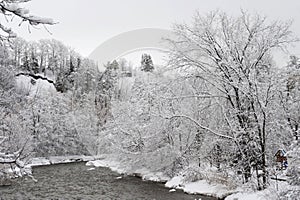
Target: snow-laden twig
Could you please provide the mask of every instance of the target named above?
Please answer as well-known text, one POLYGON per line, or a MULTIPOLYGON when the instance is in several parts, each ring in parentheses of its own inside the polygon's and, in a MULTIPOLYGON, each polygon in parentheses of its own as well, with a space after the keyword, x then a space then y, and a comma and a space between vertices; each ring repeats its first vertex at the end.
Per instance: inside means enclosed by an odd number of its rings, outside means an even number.
POLYGON ((227 97, 220 95, 213 95, 207 94, 209 95, 188 95, 182 96, 168 97, 164 97, 162 96, 159 98, 171 100, 174 99, 179 99, 194 98, 227 98, 227 97))
POLYGON ((199 122, 192 118, 186 115, 176 115, 169 117, 165 117, 165 119, 169 119, 171 120, 175 118, 183 118, 187 119, 191 121, 201 128, 208 131, 208 132, 212 133, 217 136, 228 139, 233 139, 233 137, 226 135, 218 133, 207 127, 200 124, 199 122))

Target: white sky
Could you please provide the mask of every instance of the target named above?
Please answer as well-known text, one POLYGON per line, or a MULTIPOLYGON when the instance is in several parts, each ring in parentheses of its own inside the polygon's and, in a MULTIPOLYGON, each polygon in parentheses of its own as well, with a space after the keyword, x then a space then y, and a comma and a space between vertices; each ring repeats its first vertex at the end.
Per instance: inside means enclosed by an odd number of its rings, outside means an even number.
MULTIPOLYGON (((225 11, 229 14, 238 14, 241 8, 250 12, 257 13, 268 16, 271 19, 278 19, 285 20, 294 19, 293 29, 294 33, 300 37, 300 0, 150 0, 60 0, 32 0, 31 2, 24 4, 24 7, 29 8, 32 14, 38 15, 46 17, 50 17, 59 22, 58 24, 47 28, 54 34, 50 35, 46 30, 37 30, 33 29, 29 35, 26 25, 15 30, 20 36, 28 40, 36 40, 44 38, 54 38, 63 42, 68 45, 73 47, 84 56, 88 56, 96 47, 106 40, 123 32, 141 28, 159 28, 170 29, 173 22, 189 22, 197 9, 201 12, 207 12, 218 9, 225 11)), ((291 53, 300 56, 300 43, 291 53)))

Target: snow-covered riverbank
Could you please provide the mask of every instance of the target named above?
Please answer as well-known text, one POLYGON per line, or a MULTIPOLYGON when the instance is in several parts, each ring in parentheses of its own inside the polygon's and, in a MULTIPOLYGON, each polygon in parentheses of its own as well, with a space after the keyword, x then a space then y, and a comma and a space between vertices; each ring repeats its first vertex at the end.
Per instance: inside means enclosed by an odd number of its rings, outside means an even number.
POLYGON ((96 160, 87 162, 86 166, 103 167, 107 167, 116 172, 121 174, 132 175, 140 177, 144 180, 150 181, 161 182, 165 183, 166 187, 170 188, 170 192, 175 191, 172 189, 179 189, 189 194, 198 194, 215 197, 220 198, 224 198, 229 195, 235 192, 235 191, 228 189, 225 185, 217 184, 211 184, 204 180, 193 182, 184 182, 184 178, 181 176, 177 176, 172 178, 168 176, 161 172, 153 172, 148 169, 142 168, 144 169, 132 170, 128 170, 127 167, 120 162, 111 157, 107 157, 100 160, 96 160))
POLYGON ((23 164, 24 167, 21 169, 18 167, 11 168, 7 168, 5 171, 8 173, 15 174, 15 175, 20 177, 24 175, 28 175, 32 174, 32 167, 39 166, 43 166, 57 164, 61 164, 79 162, 85 162, 102 159, 102 157, 100 156, 87 156, 75 155, 73 156, 58 156, 42 157, 38 157, 29 159, 26 163, 23 164))
POLYGON ((28 160, 25 162, 20 162, 22 167, 15 166, 13 167, 8 165, 3 167, 1 172, 0 173, 0 186, 3 185, 11 185, 11 179, 17 178, 19 177, 28 176, 34 179, 32 175, 32 167, 39 166, 44 166, 48 165, 61 164, 79 162, 86 162, 94 160, 98 160, 102 158, 101 156, 89 156, 75 155, 73 156, 60 156, 40 157, 32 158, 28 160), (1 174, 2 172, 2 176, 1 178, 1 174))
POLYGON ((164 182, 166 187, 170 188, 170 192, 179 189, 189 194, 199 194, 218 198, 228 200, 259 200, 280 199, 280 194, 284 191, 290 190, 290 189, 294 190, 296 188, 291 188, 286 181, 280 181, 270 180, 268 189, 261 191, 253 191, 250 187, 244 186, 238 186, 234 189, 222 184, 210 183, 206 180, 200 180, 192 182, 186 182, 183 176, 179 175, 174 177, 167 177, 164 173, 160 172, 153 172, 148 169, 128 170, 127 166, 123 164, 119 161, 112 157, 107 156, 102 156, 101 160, 93 160, 86 163, 87 166, 100 167, 106 167, 112 170, 121 174, 132 175, 140 177, 144 180, 160 182, 164 182))
MULTIPOLYGON (((174 177, 170 177, 159 171, 154 171, 144 168, 133 170, 131 169, 125 164, 110 155, 101 155, 99 156, 75 156, 47 157, 34 158, 29 161, 22 170, 18 169, 14 169, 14 172, 17 172, 18 176, 25 174, 31 176, 32 172, 32 167, 36 166, 40 166, 58 164, 78 162, 87 162, 85 165, 95 167, 103 167, 110 168, 111 170, 121 174, 137 176, 144 180, 165 183, 166 187, 170 188, 170 192, 177 190, 182 190, 186 193, 191 194, 199 194, 229 200, 250 200, 255 199, 259 200, 276 199, 280 199, 280 194, 285 191, 300 189, 298 188, 291 188, 286 181, 280 181, 270 180, 270 184, 267 190, 261 191, 254 191, 245 186, 239 186, 235 188, 229 188, 228 185, 210 182, 204 179, 195 181, 186 181, 184 174, 178 175, 174 177)), ((122 179, 122 176, 118 177, 122 179)))
POLYGON ((111 169, 111 170, 121 174, 131 175, 135 176, 140 177, 144 180, 152 181, 157 182, 166 182, 171 178, 161 173, 163 172, 152 172, 149 170, 145 168, 140 169, 132 171, 126 169, 126 166, 122 165, 122 163, 112 159, 106 157, 99 160, 90 161, 86 163, 87 166, 102 167, 106 167, 111 169))
POLYGON ((81 156, 75 155, 73 156, 57 156, 43 157, 39 157, 30 159, 26 165, 27 167, 40 166, 55 164, 71 163, 76 162, 86 162, 94 160, 98 160, 102 158, 101 156, 81 156))

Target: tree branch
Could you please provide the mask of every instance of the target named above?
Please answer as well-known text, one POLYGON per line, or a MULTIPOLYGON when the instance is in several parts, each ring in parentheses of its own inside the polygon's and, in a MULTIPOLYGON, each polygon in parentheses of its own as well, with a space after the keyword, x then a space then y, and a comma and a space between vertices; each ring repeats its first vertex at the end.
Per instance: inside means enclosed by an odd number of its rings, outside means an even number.
POLYGON ((184 115, 176 115, 169 117, 165 117, 165 119, 167 119, 171 120, 175 118, 183 118, 187 119, 191 121, 198 126, 203 129, 208 131, 209 132, 210 132, 217 136, 228 139, 233 139, 233 137, 221 134, 218 133, 205 126, 201 125, 199 122, 192 118, 188 116, 184 115))

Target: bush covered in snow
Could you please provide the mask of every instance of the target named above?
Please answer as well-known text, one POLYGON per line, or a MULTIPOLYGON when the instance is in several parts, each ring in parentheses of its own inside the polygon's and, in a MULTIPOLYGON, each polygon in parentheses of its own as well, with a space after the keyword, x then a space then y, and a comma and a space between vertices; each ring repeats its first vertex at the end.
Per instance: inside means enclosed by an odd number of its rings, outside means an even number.
POLYGON ((202 168, 200 168, 197 166, 190 166, 186 168, 185 168, 183 172, 180 173, 183 178, 183 182, 187 183, 191 182, 195 182, 201 180, 206 179, 206 176, 202 168))

